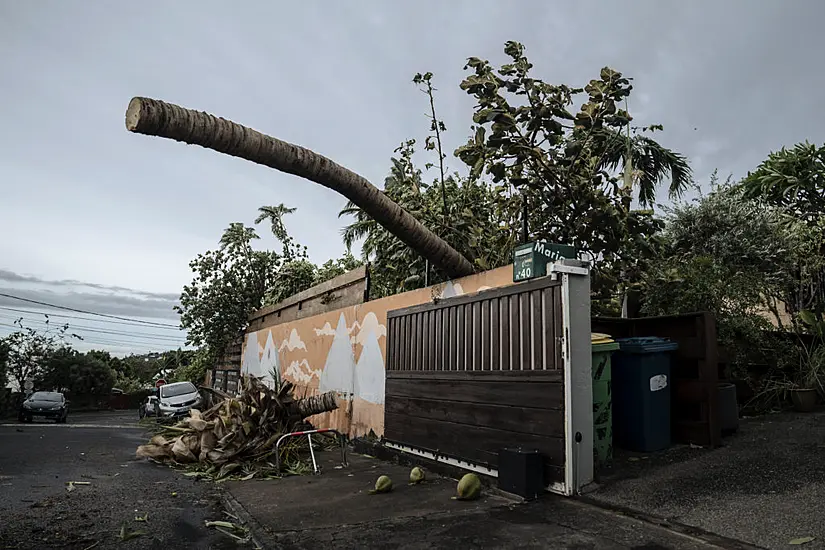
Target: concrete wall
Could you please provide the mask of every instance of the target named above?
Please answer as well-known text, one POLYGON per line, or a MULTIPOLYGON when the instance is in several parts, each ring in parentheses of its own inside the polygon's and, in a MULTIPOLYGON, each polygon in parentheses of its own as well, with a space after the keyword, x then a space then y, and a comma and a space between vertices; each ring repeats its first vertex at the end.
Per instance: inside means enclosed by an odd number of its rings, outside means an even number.
MULTIPOLYGON (((354 438, 372 431, 377 435, 383 435, 384 419, 386 320, 388 311, 428 302, 436 298, 445 298, 513 284, 511 265, 431 287, 412 291, 373 301, 329 309, 327 303, 315 305, 322 312, 310 316, 304 313, 305 307, 298 310, 296 304, 278 304, 282 315, 277 317, 277 309, 263 310, 252 315, 253 322, 245 337, 242 364, 242 372, 268 378, 268 373, 274 370, 297 386, 296 396, 335 391, 346 398, 347 407, 310 419, 318 427, 336 428, 354 438), (292 320, 284 321, 286 315, 295 315, 292 320)), ((339 288, 358 288, 357 277, 353 276, 350 283, 339 288)), ((354 291, 346 291, 344 300, 354 299, 354 291)))
POLYGON ((367 280, 367 266, 362 266, 351 271, 294 295, 279 303, 265 307, 255 312, 249 317, 250 325, 246 332, 255 331, 275 325, 309 317, 330 311, 356 305, 364 302, 367 280))

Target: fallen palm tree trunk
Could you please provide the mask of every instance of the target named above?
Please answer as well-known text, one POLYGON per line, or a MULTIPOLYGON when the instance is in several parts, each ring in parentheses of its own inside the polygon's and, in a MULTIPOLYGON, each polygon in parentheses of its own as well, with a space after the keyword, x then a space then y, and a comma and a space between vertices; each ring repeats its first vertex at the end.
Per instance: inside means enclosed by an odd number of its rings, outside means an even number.
POLYGON ((151 98, 135 97, 130 101, 126 114, 126 128, 132 132, 177 140, 188 144, 197 145, 263 165, 316 182, 345 196, 387 230, 451 277, 465 276, 474 272, 473 265, 463 256, 364 178, 329 159, 306 148, 282 141, 225 119, 203 112, 192 110, 151 98))
MULTIPOLYGON (((276 442, 281 435, 292 431, 308 417, 338 409, 338 398, 333 392, 301 399, 293 398, 293 385, 288 381, 273 391, 257 378, 244 376, 241 382, 241 391, 239 397, 228 397, 204 412, 192 410, 189 417, 175 425, 162 427, 148 443, 137 448, 137 456, 177 464, 191 465, 191 469, 219 479, 233 474, 247 478, 257 475, 273 475, 278 474, 274 455, 276 442)), ((281 463, 289 465, 298 448, 307 442, 296 441, 293 445, 282 448, 281 463)))

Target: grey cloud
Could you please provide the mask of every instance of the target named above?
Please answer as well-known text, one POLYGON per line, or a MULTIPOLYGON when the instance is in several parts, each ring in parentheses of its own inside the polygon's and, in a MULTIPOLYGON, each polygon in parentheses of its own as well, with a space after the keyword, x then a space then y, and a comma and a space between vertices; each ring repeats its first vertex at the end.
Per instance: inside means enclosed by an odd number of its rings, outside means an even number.
MULTIPOLYGON (((178 316, 172 309, 178 302, 178 295, 159 293, 153 293, 120 287, 92 283, 69 281, 49 281, 34 276, 22 275, 6 270, 0 270, 0 280, 11 284, 0 286, 0 293, 6 294, 28 300, 110 315, 177 321, 178 316), (106 292, 94 292, 101 289, 106 292)), ((12 298, 0 296, 0 305, 15 308, 25 307, 48 308, 12 298)))
POLYGON ((144 297, 145 299, 157 301, 171 301, 176 302, 180 295, 176 293, 157 293, 117 286, 80 281, 71 279, 59 280, 51 280, 29 275, 20 274, 8 270, 0 269, 0 281, 4 281, 14 283, 33 283, 57 287, 70 287, 72 288, 83 287, 115 293, 127 293, 138 296, 144 297))
MULTIPOLYGON (((33 290, 17 288, 0 287, 0 292, 30 300, 54 304, 65 307, 110 315, 163 320, 158 322, 177 321, 179 316, 172 309, 176 302, 171 300, 149 299, 144 300, 116 295, 100 295, 74 292, 64 293, 58 293, 46 290, 33 290)), ((18 308, 23 307, 49 309, 43 306, 37 306, 17 300, 0 296, 0 305, 8 307, 18 308)))

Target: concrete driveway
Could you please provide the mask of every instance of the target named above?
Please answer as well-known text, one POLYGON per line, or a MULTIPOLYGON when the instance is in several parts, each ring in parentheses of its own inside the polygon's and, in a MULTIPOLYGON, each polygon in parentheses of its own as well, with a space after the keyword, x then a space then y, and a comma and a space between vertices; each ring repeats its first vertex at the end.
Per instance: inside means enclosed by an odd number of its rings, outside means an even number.
POLYGON ((488 491, 480 500, 469 502, 450 500, 456 489, 456 481, 432 476, 424 485, 408 486, 409 468, 360 455, 351 455, 349 467, 339 469, 339 455, 335 451, 322 453, 323 474, 316 476, 287 477, 279 480, 231 482, 225 484, 243 515, 248 517, 255 530, 268 547, 317 549, 324 548, 445 548, 499 548, 690 549, 730 547, 718 545, 693 535, 677 532, 576 500, 550 496, 525 505, 488 491), (368 495, 378 475, 390 475, 396 489, 390 494, 368 495))
POLYGON ((634 509, 767 548, 793 548, 788 544, 793 539, 815 537, 803 546, 806 550, 825 549, 825 417, 825 412, 804 414, 794 413, 776 414, 742 420, 738 434, 724 439, 724 446, 713 451, 682 446, 650 455, 622 454, 614 475, 606 480, 600 489, 589 495, 600 502, 634 509))

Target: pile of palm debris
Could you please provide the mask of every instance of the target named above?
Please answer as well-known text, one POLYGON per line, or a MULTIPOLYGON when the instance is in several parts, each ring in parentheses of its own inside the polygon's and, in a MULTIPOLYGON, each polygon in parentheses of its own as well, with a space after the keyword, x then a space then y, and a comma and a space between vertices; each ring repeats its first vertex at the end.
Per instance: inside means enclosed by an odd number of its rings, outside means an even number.
POLYGON ((305 428, 307 417, 338 409, 338 399, 334 392, 298 399, 293 396, 293 384, 287 381, 272 389, 256 377, 244 376, 240 384, 241 390, 237 398, 216 390, 210 391, 221 400, 205 411, 191 410, 189 417, 174 425, 158 425, 155 436, 146 444, 138 447, 136 456, 174 465, 182 465, 191 471, 186 475, 207 477, 220 480, 232 478, 272 477, 285 473, 303 473, 305 464, 301 459, 304 450, 308 451, 308 441, 303 438, 289 438, 281 448, 280 462, 285 470, 279 473, 275 458, 275 443, 283 434, 305 428))

